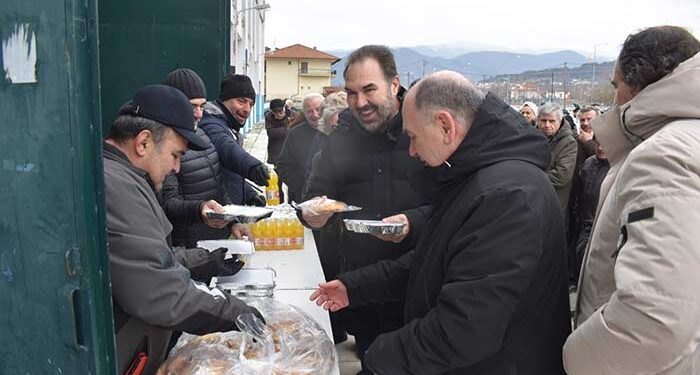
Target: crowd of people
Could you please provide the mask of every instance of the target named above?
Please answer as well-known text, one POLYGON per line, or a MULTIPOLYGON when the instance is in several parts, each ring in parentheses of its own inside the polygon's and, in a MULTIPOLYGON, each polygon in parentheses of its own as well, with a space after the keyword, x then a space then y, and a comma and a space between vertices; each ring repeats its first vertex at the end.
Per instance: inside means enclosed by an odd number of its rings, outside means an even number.
MULTIPOLYGON (((364 374, 533 374, 700 374, 700 251, 693 225, 700 209, 700 114, 696 96, 700 85, 700 41, 679 27, 661 26, 641 30, 625 39, 611 80, 615 90, 614 105, 604 112, 595 105, 581 107, 571 118, 558 104, 524 102, 518 112, 492 93, 483 93, 461 74, 445 70, 424 77, 407 89, 401 84, 392 52, 386 46, 366 45, 347 56, 344 91, 328 95, 308 94, 298 114, 285 98, 273 98, 264 122, 269 141, 267 159, 287 188, 286 200, 300 202, 324 196, 362 207, 361 211, 322 214, 312 208, 298 211, 299 220, 313 232, 326 280, 309 298, 330 312, 335 343, 353 334, 364 374), (368 219, 404 224, 402 233, 390 235, 366 235, 345 230, 341 219, 368 219), (576 291, 577 303, 571 307, 569 293, 576 291)), ((251 236, 250 230, 239 222, 210 219, 207 212, 222 212, 225 204, 266 205, 258 186, 268 185, 269 166, 243 150, 240 131, 257 96, 248 76, 232 74, 223 78, 217 99, 208 102, 204 83, 194 70, 175 69, 159 84, 143 87, 120 109, 104 144, 104 172, 118 364, 121 374, 147 354, 146 374, 154 374, 179 331, 199 334, 236 329, 235 318, 244 312, 265 317, 232 295, 207 285, 212 276, 233 274, 244 265, 235 259, 224 259, 224 249, 211 252, 196 248, 196 240, 251 236)))

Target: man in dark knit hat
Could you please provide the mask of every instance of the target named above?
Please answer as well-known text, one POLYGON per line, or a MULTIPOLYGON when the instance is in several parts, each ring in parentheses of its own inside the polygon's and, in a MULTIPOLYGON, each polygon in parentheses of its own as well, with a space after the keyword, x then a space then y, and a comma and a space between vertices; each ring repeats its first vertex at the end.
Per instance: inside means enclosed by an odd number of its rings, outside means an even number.
MULTIPOLYGON (((290 120, 285 110, 285 102, 280 99, 273 99, 270 103, 270 110, 265 117, 265 126, 268 137, 267 154, 267 162, 275 166, 278 163, 282 147, 287 137, 290 120)), ((279 186, 280 202, 284 202, 284 197, 282 187, 282 179, 278 179, 279 186)))
POLYGON ((239 132, 250 114, 255 103, 256 93, 248 76, 235 74, 228 74, 221 83, 219 97, 214 101, 205 103, 203 117, 199 125, 209 137, 214 145, 219 156, 219 161, 224 167, 224 186, 229 197, 234 204, 249 204, 258 203, 257 192, 245 182, 244 177, 261 186, 266 186, 269 178, 268 168, 260 161, 245 151, 242 146, 242 138, 239 132))
POLYGON ((172 331, 183 331, 199 335, 236 329, 236 316, 246 313, 260 314, 256 310, 235 297, 219 289, 209 289, 206 285, 192 280, 190 272, 178 262, 166 239, 172 228, 157 199, 157 195, 167 174, 180 169, 180 158, 187 149, 202 150, 208 146, 196 135, 192 108, 186 96, 175 88, 163 85, 151 85, 138 90, 132 101, 123 106, 111 127, 103 148, 104 177, 110 266, 118 373, 126 373, 127 369, 145 360, 144 375, 154 375, 165 357, 167 345, 172 331))
MULTIPOLYGON (((232 233, 235 238, 250 234, 248 228, 239 223, 208 219, 207 211, 223 212, 222 204, 230 203, 222 183, 222 169, 216 150, 207 135, 201 128, 196 128, 196 134, 208 147, 201 151, 190 150, 181 157, 180 173, 172 173, 166 176, 162 193, 164 211, 174 227, 171 238, 173 246, 195 248, 197 240, 220 239, 228 238, 232 233)), ((202 80, 197 73, 190 69, 182 68, 171 71, 166 77, 164 84, 180 89, 187 97, 193 108, 195 125, 201 120, 206 99, 206 89, 202 80)), ((219 255, 222 261, 226 251, 211 253, 219 255)))

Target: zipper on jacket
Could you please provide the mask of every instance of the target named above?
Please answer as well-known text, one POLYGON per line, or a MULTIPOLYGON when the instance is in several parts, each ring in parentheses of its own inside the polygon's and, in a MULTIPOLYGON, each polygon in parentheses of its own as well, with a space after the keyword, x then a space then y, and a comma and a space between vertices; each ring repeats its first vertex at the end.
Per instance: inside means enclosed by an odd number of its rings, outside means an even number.
POLYGON ((626 244, 628 238, 628 234, 627 230, 626 225, 623 225, 620 230, 620 236, 618 241, 618 245, 616 251, 611 255, 611 259, 616 259, 623 246, 626 244))

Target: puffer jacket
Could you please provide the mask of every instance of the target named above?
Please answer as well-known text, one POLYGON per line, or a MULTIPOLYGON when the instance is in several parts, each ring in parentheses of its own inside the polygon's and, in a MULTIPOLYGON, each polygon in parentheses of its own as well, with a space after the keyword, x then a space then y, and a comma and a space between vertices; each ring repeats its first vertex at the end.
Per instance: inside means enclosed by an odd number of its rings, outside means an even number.
POLYGON ((178 174, 171 174, 166 177, 162 191, 164 211, 173 225, 172 242, 174 246, 194 247, 197 240, 218 239, 227 238, 230 233, 229 228, 212 228, 205 224, 202 219, 199 208, 204 201, 214 200, 223 205, 230 203, 224 190, 222 178, 222 173, 217 152, 206 133, 199 127, 196 134, 208 143, 209 147, 205 150, 201 151, 188 150, 181 159, 181 167, 178 174))
POLYGON ((139 352, 145 352, 149 358, 143 374, 153 375, 165 357, 168 341, 173 330, 199 334, 236 329, 235 318, 242 313, 256 313, 254 309, 235 297, 218 289, 209 289, 206 285, 193 281, 188 270, 178 262, 166 240, 172 228, 158 201, 154 188, 146 172, 133 166, 125 155, 115 146, 105 142, 103 152, 105 193, 112 295, 114 312, 118 373, 122 375, 139 352))
POLYGON ((242 142, 242 137, 239 132, 242 125, 237 122, 221 101, 217 100, 213 102, 207 102, 199 126, 207 135, 216 149, 220 162, 223 167, 224 185, 227 195, 233 204, 246 204, 252 195, 258 194, 244 181, 252 167, 262 163, 243 149, 242 142))
POLYGON ((547 169, 547 174, 557 194, 562 210, 566 210, 567 207, 576 165, 576 157, 578 149, 577 142, 573 135, 570 125, 565 120, 557 132, 549 141, 551 156, 549 167, 547 169))
POLYGON ((697 102, 700 89, 700 53, 683 63, 667 76, 643 89, 628 103, 614 108, 593 122, 593 128, 606 152, 611 165, 609 172, 601 187, 599 206, 580 279, 575 331, 568 339, 564 349, 565 367, 570 375, 643 374, 683 375, 700 374, 700 232, 697 227, 700 215, 700 107, 697 102))

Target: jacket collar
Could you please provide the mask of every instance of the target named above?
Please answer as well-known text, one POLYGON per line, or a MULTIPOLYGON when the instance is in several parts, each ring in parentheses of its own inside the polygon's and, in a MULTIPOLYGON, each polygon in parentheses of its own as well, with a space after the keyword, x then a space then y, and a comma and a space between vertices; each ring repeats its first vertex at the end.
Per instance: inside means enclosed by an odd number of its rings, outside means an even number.
POLYGON ((103 158, 110 160, 115 161, 144 179, 152 189, 154 193, 157 193, 154 185, 147 172, 141 169, 134 166, 128 158, 126 154, 117 147, 105 141, 103 144, 103 158))
POLYGON ((697 103, 697 94, 700 90, 700 52, 682 63, 672 72, 658 81, 646 87, 627 103, 621 106, 615 106, 607 112, 593 121, 592 126, 598 139, 608 155, 611 164, 615 164, 619 161, 634 147, 650 137, 670 122, 677 119, 700 119, 700 107, 697 103))
POLYGON ((572 131, 571 126, 568 121, 564 120, 562 120, 560 127, 557 132, 553 135, 549 141, 550 144, 557 143, 562 139, 568 136, 573 136, 573 132, 572 131))
POLYGON ((221 118, 226 122, 229 127, 233 129, 237 132, 239 132, 243 125, 238 122, 221 100, 217 99, 212 102, 206 102, 204 110, 205 114, 221 118))

